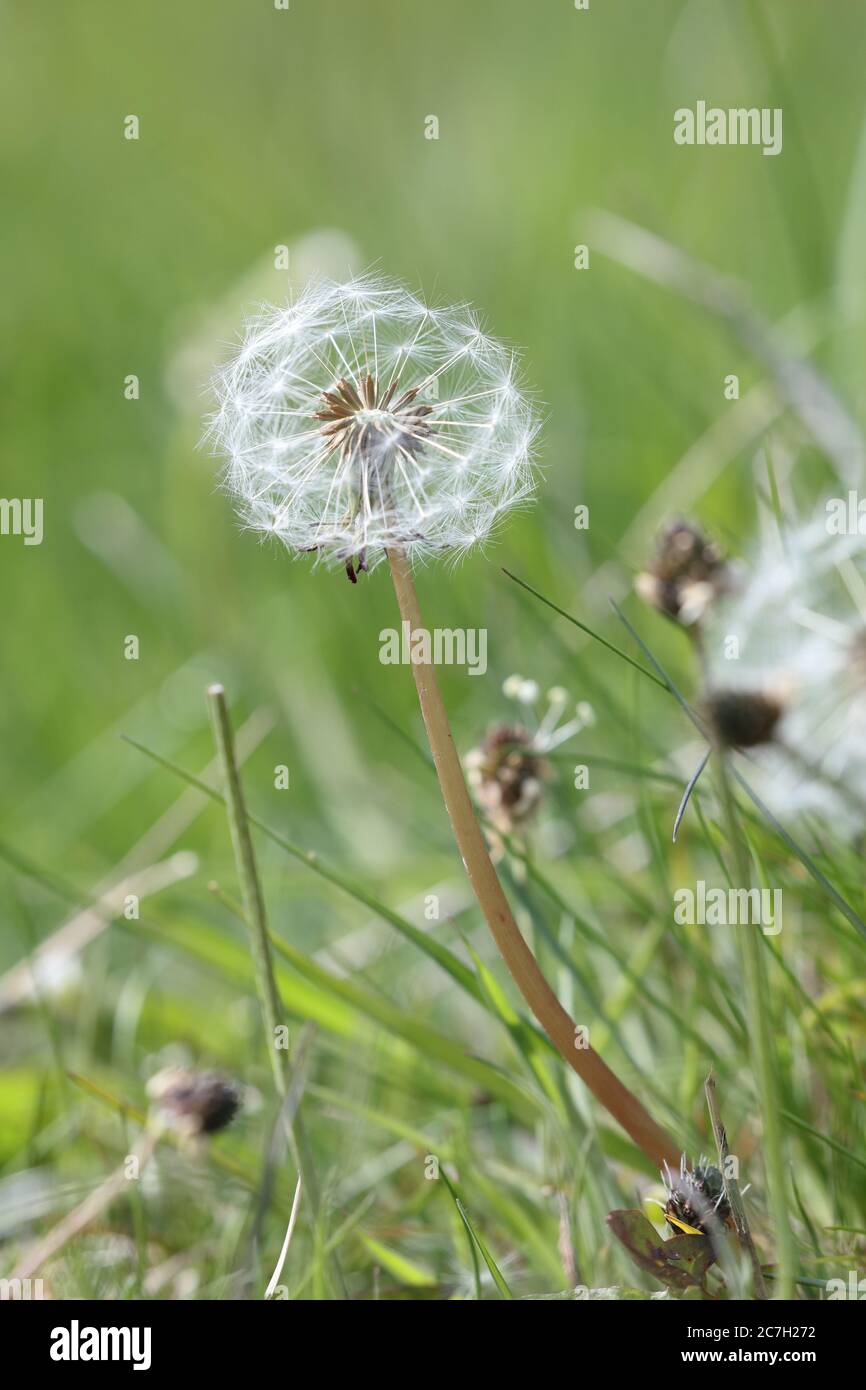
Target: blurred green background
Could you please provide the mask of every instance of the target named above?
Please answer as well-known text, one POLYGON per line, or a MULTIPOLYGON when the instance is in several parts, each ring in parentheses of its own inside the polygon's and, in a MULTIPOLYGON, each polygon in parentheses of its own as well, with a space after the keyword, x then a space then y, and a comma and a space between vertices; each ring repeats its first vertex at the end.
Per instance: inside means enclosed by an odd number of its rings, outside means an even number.
MULTIPOLYGON (((379 630, 398 621, 384 570, 356 586, 240 534, 199 439, 209 371, 235 338, 245 309, 287 296, 309 272, 381 267, 435 298, 473 301, 493 332, 518 345, 546 418, 538 506, 515 520, 490 553, 419 574, 422 604, 431 625, 488 627, 490 676, 479 682, 452 668, 441 673, 461 750, 509 709, 499 687, 514 670, 596 703, 595 748, 619 753, 644 720, 668 749, 686 737, 678 712, 653 691, 637 694, 627 669, 556 620, 501 574, 506 566, 618 641, 606 595, 624 596, 653 543, 655 492, 708 430, 709 450, 679 470, 669 502, 703 518, 733 550, 746 545, 760 507, 754 471, 761 426, 717 440, 714 424, 741 406, 724 400, 724 377, 737 373, 743 398, 766 374, 728 323, 618 265, 594 237, 591 209, 605 208, 649 229, 744 286, 756 311, 784 324, 829 376, 853 418, 865 424, 862 264, 866 218, 863 65, 866 7, 839 0, 818 5, 782 0, 593 0, 587 13, 565 0, 293 0, 285 12, 262 0, 37 5, 0 3, 4 295, 0 299, 5 495, 44 498, 43 545, 3 536, 2 841, 28 868, 0 870, 0 967, 9 968, 100 882, 183 790, 119 737, 126 732, 196 772, 212 757, 203 688, 224 681, 237 723, 261 710, 270 718, 244 771, 250 803, 261 816, 362 879, 392 905, 417 901, 444 881, 460 902, 463 890, 434 784, 387 720, 418 738, 420 726, 409 672, 378 664, 379 630), (696 103, 784 108, 784 152, 770 159, 755 147, 681 148, 673 142, 673 110, 696 103), (589 504, 590 529, 574 530, 574 507, 589 504), (275 765, 289 766, 290 790, 273 788, 275 765), (274 269, 275 247, 289 247, 289 272, 274 269), (127 115, 140 117, 140 139, 123 138, 127 115), (575 246, 589 245, 589 269, 574 269, 575 246), (140 399, 124 399, 127 375, 140 378, 140 399), (123 657, 128 634, 140 638, 139 660, 123 657), (439 139, 425 139, 427 116, 439 118, 439 139)), ((254 1008, 233 1015, 231 993, 130 930, 110 930, 84 953, 84 975, 58 1005, 65 1064, 90 1073, 114 1068, 117 1092, 136 1093, 143 1059, 177 1039, 196 1055, 234 1062, 248 1041, 266 1089, 254 1008)), ((367 970, 385 947, 363 950, 364 912, 263 843, 262 859, 274 927, 310 952, 345 941, 367 970)), ((39 1090, 52 1032, 25 1015, 0 1017, 7 1076, 0 1146, 14 1169, 58 1099, 39 1090)), ((141 911, 150 922, 222 921, 208 880, 236 891, 225 823, 208 808, 173 845, 198 855, 196 870, 141 911)), ((657 1036, 656 1086, 697 1118, 704 1058, 657 1036)), ((454 1002, 416 989, 410 957, 385 982, 451 1029, 454 1002)), ((805 503, 833 478, 826 460, 797 437, 803 463, 790 492, 805 503)), ((687 671, 684 648, 653 616, 640 619, 678 672, 687 671)), ((638 947, 647 921, 626 915, 616 928, 625 954, 638 947)), ((607 800, 635 792, 614 773, 600 773, 595 792, 607 800)), ((576 819, 566 764, 559 819, 576 819)))

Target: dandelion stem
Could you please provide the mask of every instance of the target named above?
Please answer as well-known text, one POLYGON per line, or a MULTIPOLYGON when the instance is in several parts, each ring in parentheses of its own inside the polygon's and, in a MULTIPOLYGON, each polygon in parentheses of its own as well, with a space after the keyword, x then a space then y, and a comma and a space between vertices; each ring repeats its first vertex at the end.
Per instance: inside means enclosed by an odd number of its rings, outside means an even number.
MULTIPOLYGON (((793 1232, 789 1220, 776 1061, 773 1043, 762 946, 757 926, 745 922, 737 932, 746 990, 748 1030, 762 1113, 764 1159, 768 1191, 768 1203, 773 1222, 777 1254, 777 1269, 773 1293, 780 1299, 792 1299, 794 1290, 794 1257, 793 1232)), ((720 751, 717 761, 717 778, 725 824, 734 858, 739 886, 749 888, 752 876, 749 853, 738 822, 725 753, 720 751)))
MULTIPOLYGON (((432 662, 413 662, 413 673, 422 713, 446 809, 473 890, 501 954, 530 1009, 561 1054, 602 1105, 616 1119, 654 1166, 679 1164, 679 1149, 592 1048, 579 1046, 577 1027, 548 984, 516 923, 492 863, 467 788, 432 662)), ((409 563, 401 550, 387 551, 401 618, 410 625, 410 633, 424 629, 409 563)))

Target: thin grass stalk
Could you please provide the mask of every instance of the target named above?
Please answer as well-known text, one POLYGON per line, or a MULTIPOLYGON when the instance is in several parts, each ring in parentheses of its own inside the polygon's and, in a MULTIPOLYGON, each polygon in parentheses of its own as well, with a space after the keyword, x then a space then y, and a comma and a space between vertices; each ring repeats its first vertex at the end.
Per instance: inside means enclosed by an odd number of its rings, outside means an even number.
POLYGON ((287 1082, 284 1055, 276 1046, 277 1030, 282 1023, 282 1010, 270 952, 265 907, 234 749, 233 734, 223 686, 215 683, 207 691, 215 740, 219 754, 226 794, 226 809, 249 935, 257 989, 267 1038, 267 1050, 276 1088, 281 1098, 286 1094, 287 1082))
MULTIPOLYGON (((422 713, 446 809, 473 891, 499 950, 525 1000, 560 1054, 653 1164, 679 1165, 680 1150, 633 1094, 590 1047, 577 1047, 577 1026, 554 994, 517 926, 494 867, 467 788, 460 760, 457 754, 433 664, 413 661, 413 673, 422 713)), ((402 620, 409 623, 410 634, 424 629, 410 567, 402 551, 389 550, 388 558, 402 620)))
MULTIPOLYGON (((287 1052, 277 1047, 277 1028, 283 1023, 283 1012, 274 970, 264 901, 234 747, 233 731, 222 684, 212 684, 207 692, 213 730, 222 770, 225 789, 225 803, 248 930, 256 983, 265 1031, 267 1049, 276 1089, 281 1102, 285 1101, 289 1085, 287 1052)), ((303 1187, 308 1196, 314 1215, 318 1215, 320 1203, 318 1186, 301 1115, 298 1111, 287 1125, 287 1135, 303 1187)), ((334 1253, 331 1264, 340 1290, 345 1297, 346 1290, 338 1260, 334 1253)))
MULTIPOLYGON (((770 1003, 768 998, 762 946, 757 925, 744 924, 737 933, 746 992, 746 1012, 752 1057, 761 1106, 763 1127, 763 1152, 768 1192, 768 1204, 773 1225, 777 1256, 777 1274, 774 1280, 774 1297, 792 1299, 794 1292, 794 1241, 788 1208, 778 1076, 770 1022, 770 1003)), ((733 854, 739 887, 749 888, 752 877, 750 856, 739 824, 725 753, 720 751, 717 758, 717 780, 726 830, 733 854)))
POLYGON ((727 1198, 730 1206, 740 1246, 751 1265, 756 1299, 764 1300, 768 1297, 761 1264, 752 1238, 737 1178, 728 1174, 730 1150, 726 1129, 722 1120, 717 1098, 715 1078, 711 1070, 705 1082, 705 1094, 727 1198))

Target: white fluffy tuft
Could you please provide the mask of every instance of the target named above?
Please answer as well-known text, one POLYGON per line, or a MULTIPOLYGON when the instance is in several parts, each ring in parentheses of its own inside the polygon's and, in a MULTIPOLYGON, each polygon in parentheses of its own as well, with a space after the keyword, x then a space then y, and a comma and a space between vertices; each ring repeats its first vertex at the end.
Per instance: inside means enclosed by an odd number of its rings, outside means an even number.
POLYGON ((752 751, 744 772, 766 802, 783 820, 800 813, 818 813, 849 829, 862 829, 866 815, 866 628, 862 574, 864 537, 829 535, 823 517, 786 533, 784 547, 765 548, 750 567, 747 581, 733 597, 712 607, 704 635, 709 688, 754 692, 779 697, 784 711, 775 740, 752 751), (731 659, 731 637, 738 639, 738 653, 731 659))
POLYGON ((224 482, 246 527, 278 537, 293 553, 314 552, 325 561, 374 568, 388 548, 402 548, 413 561, 444 552, 460 553, 485 540, 508 511, 530 499, 534 488, 533 449, 539 425, 535 409, 519 387, 515 354, 483 332, 471 307, 432 308, 393 280, 371 274, 342 283, 324 280, 311 283, 294 303, 281 308, 267 305, 246 327, 242 345, 213 379, 217 404, 208 433, 216 451, 227 459, 224 482), (380 402, 393 385, 387 408, 362 409, 336 443, 316 415, 325 405, 324 396, 346 382, 363 399, 362 384, 368 376, 375 381, 380 402), (408 391, 413 403, 401 415, 393 410, 408 391))

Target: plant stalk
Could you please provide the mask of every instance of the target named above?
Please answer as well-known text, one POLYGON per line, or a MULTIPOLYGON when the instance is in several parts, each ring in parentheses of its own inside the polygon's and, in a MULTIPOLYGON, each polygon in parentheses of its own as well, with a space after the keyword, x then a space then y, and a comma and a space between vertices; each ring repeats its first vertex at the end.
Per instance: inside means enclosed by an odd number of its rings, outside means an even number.
MULTIPOLYGON (((518 928, 493 865, 471 801, 432 663, 413 662, 413 672, 421 710, 445 805, 470 883, 498 949, 531 1011, 563 1057, 610 1115, 614 1117, 654 1166, 679 1165, 680 1151, 671 1138, 658 1126, 635 1095, 617 1077, 592 1048, 579 1046, 576 1025, 553 992, 518 928)), ((389 550, 388 556, 401 618, 410 625, 410 635, 424 628, 410 568, 403 551, 389 550)))
MULTIPOLYGON (((234 746, 233 733, 223 685, 214 683, 207 691, 213 729, 225 786, 225 802, 248 930, 256 983, 266 1034, 266 1044, 277 1092, 282 1103, 288 1092, 287 1053, 277 1047, 277 1029, 283 1021, 283 1011, 275 976, 268 932, 264 898, 261 887, 234 746)), ((302 1117, 299 1111, 287 1123, 287 1136, 303 1187, 309 1198, 314 1215, 318 1215, 320 1203, 319 1191, 302 1117)), ((339 1289, 345 1298, 347 1293, 337 1255, 332 1253, 331 1262, 339 1289)))
POLYGON ((751 1264, 755 1297, 764 1301, 768 1296, 761 1265, 751 1234, 737 1178, 728 1174, 730 1150, 727 1134, 720 1112, 716 1092, 716 1082, 712 1070, 705 1081, 705 1094, 718 1154, 719 1165, 739 1242, 741 1248, 751 1264))
MULTIPOLYGON (((745 985, 748 1026, 753 1062, 762 1112, 764 1164, 767 1178, 768 1204, 773 1223, 777 1255, 777 1274, 774 1280, 774 1297, 791 1300, 794 1294, 794 1244, 788 1209, 776 1062, 770 1023, 770 1011, 763 957, 758 925, 746 923, 740 926, 737 933, 745 985)), ((727 754, 720 750, 717 759, 718 784, 726 830, 733 854, 739 886, 749 888, 752 878, 750 856, 740 828, 726 760, 727 754)))

